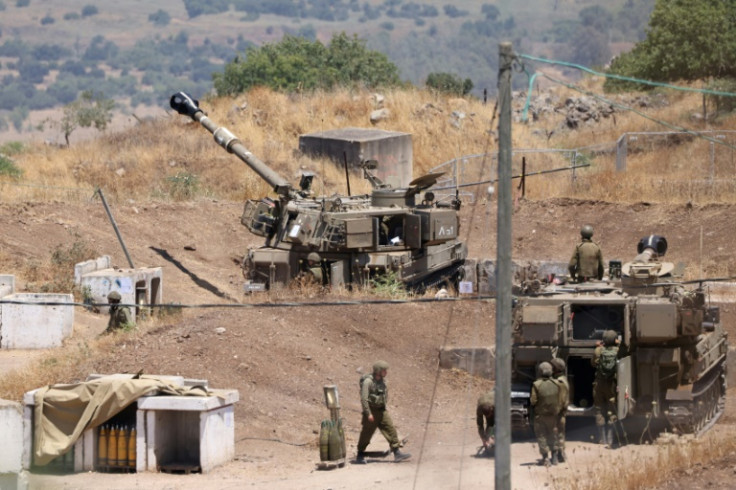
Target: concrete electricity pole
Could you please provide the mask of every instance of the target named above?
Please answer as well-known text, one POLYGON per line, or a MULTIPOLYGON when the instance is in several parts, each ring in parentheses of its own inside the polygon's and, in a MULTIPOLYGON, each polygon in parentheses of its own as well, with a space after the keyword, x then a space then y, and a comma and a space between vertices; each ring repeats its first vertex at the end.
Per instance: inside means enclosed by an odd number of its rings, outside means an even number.
POLYGON ((511 384, 511 323, 512 303, 511 288, 512 284, 511 265, 512 229, 511 162, 512 147, 511 134, 511 74, 513 59, 512 42, 499 43, 499 73, 498 78, 499 138, 497 196, 497 219, 496 312, 495 417, 495 488, 499 490, 511 490, 510 462, 511 451, 511 418, 510 414, 511 384))

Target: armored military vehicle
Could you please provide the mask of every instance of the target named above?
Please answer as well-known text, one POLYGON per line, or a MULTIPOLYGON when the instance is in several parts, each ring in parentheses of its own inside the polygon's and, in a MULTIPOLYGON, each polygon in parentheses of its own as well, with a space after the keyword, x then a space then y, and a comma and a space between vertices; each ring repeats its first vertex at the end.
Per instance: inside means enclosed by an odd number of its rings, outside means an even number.
POLYGON ((266 239, 263 246, 249 249, 243 261, 246 291, 258 291, 285 285, 316 267, 320 273, 316 274, 324 285, 339 286, 363 284, 379 275, 391 274, 409 288, 419 290, 459 279, 468 248, 459 238, 458 211, 462 202, 456 198, 446 202, 438 202, 431 191, 425 191, 434 184, 441 174, 431 174, 413 180, 407 188, 393 188, 386 186, 370 172, 371 162, 362 164, 365 176, 374 184, 371 195, 315 197, 310 188, 313 175, 304 173, 297 189, 256 157, 227 129, 212 122, 189 95, 179 92, 171 97, 170 106, 180 114, 189 116, 213 134, 216 142, 242 160, 272 187, 276 196, 246 201, 241 223, 253 233, 266 239))
POLYGON ((591 364, 595 348, 606 330, 616 331, 620 345, 617 366, 617 415, 619 419, 659 419, 680 432, 698 434, 711 427, 723 412, 726 392, 726 370, 727 336, 721 327, 718 307, 710 306, 702 283, 676 282, 672 276, 673 264, 661 261, 667 250, 666 238, 654 235, 641 239, 637 247, 638 254, 633 261, 622 265, 620 261, 609 263, 609 276, 602 281, 568 283, 558 278, 534 278, 532 273, 525 277, 524 295, 516 298, 513 314, 512 379, 512 423, 515 428, 527 427, 529 423, 531 387, 538 363, 558 357, 566 361, 570 387, 568 416, 592 415, 593 385, 595 370, 591 364))

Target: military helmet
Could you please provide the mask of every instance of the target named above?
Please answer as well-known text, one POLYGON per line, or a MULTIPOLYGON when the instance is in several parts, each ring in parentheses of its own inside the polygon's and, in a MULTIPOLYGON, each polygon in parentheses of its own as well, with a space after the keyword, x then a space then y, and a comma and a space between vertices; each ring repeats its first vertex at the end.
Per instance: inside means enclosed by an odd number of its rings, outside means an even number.
POLYGON ((604 345, 614 345, 617 338, 617 334, 615 331, 611 330, 605 330, 602 337, 604 345))
POLYGON ((120 293, 117 291, 112 291, 107 295, 108 300, 113 301, 119 301, 122 299, 120 293))
POLYGON ((548 362, 544 362, 540 363, 538 367, 538 372, 541 377, 543 377, 547 378, 552 376, 553 370, 552 365, 548 362))
POLYGON ((321 259, 319 254, 315 252, 310 252, 307 257, 308 262, 309 261, 315 262, 319 262, 322 260, 321 259))
POLYGON ((566 365, 565 361, 563 359, 559 358, 554 358, 549 362, 552 366, 555 373, 561 373, 565 371, 566 365))
POLYGON ((582 237, 588 239, 592 238, 594 231, 592 226, 588 224, 585 225, 581 227, 580 233, 582 237))
POLYGON ((380 361, 374 362, 373 369, 374 374, 383 370, 388 370, 389 368, 389 364, 385 361, 380 361))

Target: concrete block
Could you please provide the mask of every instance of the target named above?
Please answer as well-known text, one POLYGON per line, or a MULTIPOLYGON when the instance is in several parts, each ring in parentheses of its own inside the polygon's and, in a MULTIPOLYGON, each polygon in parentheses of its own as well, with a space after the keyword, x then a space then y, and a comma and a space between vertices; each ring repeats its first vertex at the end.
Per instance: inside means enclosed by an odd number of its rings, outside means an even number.
MULTIPOLYGON (((108 303, 107 296, 112 290, 121 293, 121 303, 126 305, 161 304, 163 300, 162 283, 162 268, 156 267, 154 268, 119 269, 101 269, 81 274, 80 286, 94 303, 108 303)), ((134 307, 131 311, 134 322, 138 312, 138 308, 134 307)), ((102 308, 103 313, 107 313, 107 308, 102 308)))
POLYGON ((86 274, 104 269, 111 269, 111 260, 110 256, 105 255, 98 258, 75 264, 74 277, 75 284, 81 285, 82 277, 86 274))
POLYGON ((199 466, 203 474, 231 460, 234 456, 234 416, 233 403, 240 399, 237 390, 212 390, 219 396, 205 397, 180 397, 174 396, 146 397, 138 400, 139 409, 136 416, 138 427, 138 438, 142 432, 146 436, 137 443, 137 471, 158 471, 160 467, 169 464, 179 464, 199 466))
POLYGON ((368 128, 343 128, 306 134, 299 137, 299 149, 306 154, 314 156, 325 156, 330 158, 342 167, 347 159, 347 165, 351 168, 356 168, 363 162, 367 160, 376 160, 379 167, 371 172, 382 181, 396 188, 407 187, 413 178, 413 151, 411 134, 368 128))
MULTIPOLYGON (((24 443, 23 430, 23 411, 20 403, 4 400, 0 400, 0 437, 2 440, 2 450, 0 450, 0 474, 12 473, 17 475, 22 469, 22 459, 24 443)), ((0 488, 6 488, 1 483, 0 488)))
MULTIPOLYGON (((158 395, 154 393, 137 399, 135 409, 136 449, 136 472, 159 471, 162 465, 173 464, 182 464, 200 467, 204 474, 234 458, 234 403, 240 399, 238 390, 211 389, 212 395, 207 397, 158 395)), ((97 463, 99 427, 95 427, 84 432, 74 446, 74 472, 99 470, 97 463)), ((24 411, 20 439, 25 442, 23 454, 18 456, 19 464, 25 469, 30 470, 32 465, 31 443, 33 435, 33 408, 35 404, 34 395, 36 390, 24 393, 24 411)), ((184 379, 180 376, 161 376, 155 376, 177 386, 208 385, 207 380, 184 379)), ((88 380, 97 379, 103 375, 93 374, 88 376, 88 380)), ((130 377, 130 374, 113 374, 112 377, 130 377)))
POLYGON ((19 302, 16 304, 5 303, 0 305, 0 317, 3 321, 0 325, 0 348, 15 349, 31 349, 57 347, 62 345, 62 341, 71 335, 73 330, 74 317, 73 294, 16 293, 2 299, 19 302))
POLYGON ((443 346, 440 350, 439 354, 440 364, 440 368, 450 369, 454 368, 463 370, 471 374, 483 377, 489 379, 495 379, 495 346, 481 347, 467 347, 443 346))

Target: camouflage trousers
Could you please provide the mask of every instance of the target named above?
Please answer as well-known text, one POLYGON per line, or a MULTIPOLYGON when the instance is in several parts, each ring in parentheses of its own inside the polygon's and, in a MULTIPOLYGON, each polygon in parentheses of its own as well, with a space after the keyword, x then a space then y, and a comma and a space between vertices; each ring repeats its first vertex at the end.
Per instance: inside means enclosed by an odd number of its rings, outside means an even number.
POLYGON ((540 454, 544 457, 548 455, 550 451, 556 451, 559 449, 558 444, 557 426, 558 420, 558 415, 534 415, 534 429, 539 447, 540 454))
POLYGON ((360 453, 364 452, 369 444, 376 429, 379 429, 382 434, 390 444, 391 450, 399 449, 400 445, 400 441, 396 430, 392 420, 388 412, 382 408, 375 408, 371 407, 370 410, 374 419, 372 423, 365 414, 362 417, 362 427, 357 447, 357 451, 360 453))
POLYGON ((601 426, 608 424, 614 424, 617 420, 616 393, 616 379, 596 378, 593 387, 593 400, 595 412, 596 425, 601 426))
POLYGON ((557 417, 557 421, 556 425, 557 433, 558 450, 564 451, 565 447, 566 420, 566 411, 560 413, 557 417))

